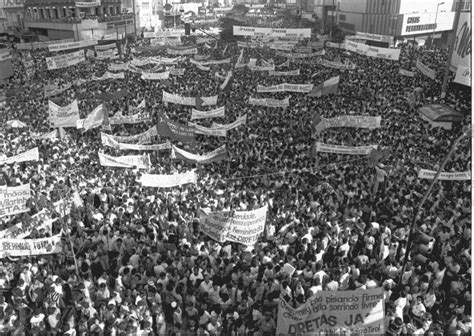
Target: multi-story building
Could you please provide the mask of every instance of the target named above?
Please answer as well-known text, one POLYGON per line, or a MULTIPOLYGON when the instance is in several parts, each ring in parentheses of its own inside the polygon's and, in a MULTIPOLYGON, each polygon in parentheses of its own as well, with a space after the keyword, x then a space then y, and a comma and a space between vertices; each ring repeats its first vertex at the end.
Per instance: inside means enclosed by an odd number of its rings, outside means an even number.
POLYGON ((26 0, 25 9, 25 27, 31 31, 39 40, 48 40, 67 39, 74 38, 74 40, 94 39, 98 39, 115 34, 119 36, 135 34, 135 21, 133 13, 122 13, 120 0, 98 0, 86 2, 82 2, 70 0, 60 2, 56 0, 26 0))
POLYGON ((5 32, 11 35, 19 36, 21 31, 24 30, 24 10, 25 0, 0 0, 0 13, 3 9, 4 18, 6 23, 6 30, 5 32))

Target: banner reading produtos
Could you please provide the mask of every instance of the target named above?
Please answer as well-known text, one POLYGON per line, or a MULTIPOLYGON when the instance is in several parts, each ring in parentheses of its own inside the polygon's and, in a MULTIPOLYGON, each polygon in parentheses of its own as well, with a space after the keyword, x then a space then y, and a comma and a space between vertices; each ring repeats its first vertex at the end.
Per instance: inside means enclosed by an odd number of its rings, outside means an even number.
POLYGON ((46 58, 47 68, 49 70, 58 69, 67 67, 75 65, 83 61, 85 61, 85 57, 84 50, 79 51, 67 54, 57 56, 53 57, 48 57, 46 58))
POLYGON ((354 147, 350 146, 343 146, 339 145, 325 144, 318 142, 316 142, 316 151, 326 153, 342 154, 353 155, 368 155, 373 149, 377 149, 377 145, 369 146, 358 146, 354 147))
MULTIPOLYGON (((438 178, 440 180, 449 180, 454 181, 467 180, 471 180, 471 173, 472 172, 469 171, 465 172, 441 172, 438 178)), ((428 170, 424 169, 420 169, 418 173, 418 178, 425 179, 433 179, 436 174, 436 171, 428 170)))
POLYGON ((197 175, 194 169, 184 173, 178 173, 170 175, 150 174, 143 174, 140 180, 142 186, 151 187, 166 188, 170 188, 187 184, 197 184, 197 175))
POLYGON ((284 84, 275 85, 267 87, 259 85, 257 87, 257 92, 259 93, 280 92, 295 92, 306 93, 310 92, 313 88, 313 84, 296 84, 282 83, 284 84))
POLYGON ((92 80, 94 81, 98 81, 112 79, 124 79, 125 77, 124 72, 116 73, 112 73, 107 71, 100 77, 92 76, 92 80))
POLYGON ((202 111, 192 108, 191 120, 202 119, 210 118, 223 117, 225 116, 225 105, 221 107, 207 111, 202 111))
POLYGON ((61 235, 58 234, 54 236, 45 238, 33 239, 0 239, 0 258, 4 258, 8 256, 15 257, 26 256, 30 256, 52 254, 58 253, 62 251, 61 240, 61 235))
POLYGON ((385 335, 384 324, 384 307, 383 292, 382 288, 370 288, 372 289, 347 291, 320 291, 305 303, 296 309, 292 307, 281 298, 279 303, 276 336, 282 336, 344 335, 353 335, 376 336, 385 335))
POLYGON ((12 187, 0 187, 0 217, 21 213, 29 211, 29 208, 27 208, 27 202, 30 197, 30 184, 25 184, 20 186, 12 187))
POLYGON ((11 157, 7 157, 6 159, 0 160, 0 166, 2 165, 9 164, 17 162, 19 163, 21 162, 34 161, 38 161, 39 159, 39 154, 38 147, 36 147, 32 149, 22 153, 16 155, 11 157))
POLYGON ((253 105, 271 107, 288 107, 289 105, 289 97, 286 98, 281 100, 266 98, 262 98, 262 99, 250 97, 249 100, 249 104, 253 105))
POLYGON ((366 128, 370 129, 381 128, 381 117, 364 116, 352 115, 344 115, 346 116, 341 116, 327 119, 323 118, 321 122, 314 128, 319 132, 327 128, 340 127, 366 128))
POLYGON ((77 120, 80 120, 78 104, 77 99, 68 105, 62 107, 58 105, 51 101, 48 101, 49 109, 50 121, 54 127, 76 127, 77 120))
MULTIPOLYGON (((184 97, 177 94, 172 94, 165 91, 163 91, 162 100, 163 102, 167 102, 177 104, 191 106, 197 106, 196 102, 197 98, 195 97, 184 97)), ((203 101, 201 105, 204 106, 216 105, 217 103, 217 94, 216 96, 202 97, 199 98, 203 101)))
POLYGON ((173 145, 172 146, 172 153, 171 158, 181 158, 190 161, 198 163, 206 163, 218 161, 223 159, 227 157, 226 145, 224 145, 218 148, 211 152, 201 155, 190 153, 183 150, 173 145))
POLYGON ((117 167, 124 168, 133 168, 135 167, 139 169, 147 169, 150 165, 150 159, 148 155, 142 155, 144 156, 139 155, 125 156, 115 157, 100 153, 98 153, 100 164, 103 166, 117 167))
POLYGON ((259 236, 263 233, 265 226, 267 210, 267 206, 251 211, 236 211, 232 213, 223 211, 221 212, 210 212, 209 209, 200 209, 200 222, 201 230, 210 237, 217 241, 222 243, 226 241, 236 242, 246 245, 252 245, 256 243, 259 236))

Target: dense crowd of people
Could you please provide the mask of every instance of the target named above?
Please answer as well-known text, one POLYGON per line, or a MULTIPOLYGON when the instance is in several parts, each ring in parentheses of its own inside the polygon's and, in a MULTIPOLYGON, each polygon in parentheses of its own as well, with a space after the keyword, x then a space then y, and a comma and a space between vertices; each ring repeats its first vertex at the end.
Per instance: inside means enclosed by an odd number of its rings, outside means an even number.
MULTIPOLYGON (((419 168, 436 170, 453 143, 471 121, 471 92, 451 82, 446 99, 440 100, 441 79, 447 56, 446 50, 427 50, 402 46, 399 62, 369 57, 326 47, 325 60, 356 64, 353 70, 341 70, 324 66, 310 58, 288 63, 278 71, 301 70, 298 76, 269 76, 267 72, 232 68, 241 53, 236 43, 221 41, 198 45, 198 54, 216 60, 231 57, 231 64, 212 65, 210 71, 203 71, 184 58, 176 67, 185 69, 184 75, 160 81, 143 80, 138 72, 125 71, 125 79, 90 80, 103 75, 110 64, 151 56, 170 57, 164 48, 139 48, 140 42, 128 42, 118 60, 92 58, 66 69, 47 70, 45 58, 54 54, 45 49, 14 52, 15 76, 6 84, 7 103, 1 109, 4 156, 9 157, 38 146, 41 160, 3 165, 2 185, 12 186, 30 183, 33 192, 28 213, 1 217, 0 231, 19 223, 24 223, 43 208, 54 212, 51 204, 78 191, 84 205, 74 207, 69 215, 56 213, 51 233, 32 231, 30 238, 63 233, 62 253, 21 258, 8 257, 0 259, 0 333, 8 335, 268 335, 275 335, 278 304, 281 297, 297 308, 320 291, 384 288, 386 335, 469 335, 471 331, 471 181, 438 181, 415 220, 415 229, 433 238, 430 256, 421 259, 415 252, 404 260, 411 222, 431 180, 417 178, 419 168), (204 126, 231 123, 246 113, 247 123, 229 131, 226 138, 197 135, 194 144, 172 142, 191 153, 207 153, 224 144, 229 152, 226 160, 202 164, 171 158, 169 150, 150 153, 152 174, 168 174, 196 169, 199 182, 169 189, 143 187, 139 181, 143 170, 100 166, 98 152, 117 156, 137 153, 102 146, 99 127, 86 132, 66 127, 64 136, 54 139, 37 139, 33 135, 49 132, 48 99, 63 107, 77 98, 82 119, 103 102, 110 115, 132 115, 144 98, 151 121, 139 124, 112 126, 112 134, 124 136, 142 133, 157 123, 158 112, 164 112, 170 119, 186 124, 190 119, 190 107, 162 102, 162 90, 184 96, 218 96, 218 106, 225 106, 225 117, 199 121, 204 126), (199 210, 226 211, 252 210, 268 205, 265 231, 255 245, 217 243, 200 230, 199 210), (377 129, 333 128, 316 135, 312 123, 315 113, 325 118, 343 115, 382 116, 382 127, 377 129), (320 83, 337 75, 341 77, 337 93, 316 98, 303 93, 256 93, 257 85, 320 83), (462 123, 449 130, 433 128, 418 116, 417 108, 425 103, 442 102, 465 115, 462 123), (376 145, 390 153, 374 167, 365 156, 318 153, 311 155, 314 141, 349 146, 376 145), (415 70, 415 78, 399 75, 399 69, 414 67, 417 58, 439 73, 434 81, 415 70), (290 106, 282 108, 249 105, 248 97, 290 98, 290 106), (55 97, 45 98, 44 86, 53 84, 62 87, 83 80, 55 97), (127 95, 113 100, 99 101, 95 95, 127 90, 127 95), (234 72, 230 91, 218 88, 229 70, 234 72), (26 123, 28 128, 7 128, 5 122, 14 118, 26 123), (286 262, 297 269, 291 276, 282 270, 286 262), (25 71, 25 59, 34 61, 34 71, 25 71)), ((450 172, 471 171, 470 139, 460 142, 444 170, 450 172)), ((288 60, 269 48, 244 48, 242 64, 256 57, 258 64, 284 64, 288 60)), ((158 134, 153 143, 162 143, 169 139, 158 134)))

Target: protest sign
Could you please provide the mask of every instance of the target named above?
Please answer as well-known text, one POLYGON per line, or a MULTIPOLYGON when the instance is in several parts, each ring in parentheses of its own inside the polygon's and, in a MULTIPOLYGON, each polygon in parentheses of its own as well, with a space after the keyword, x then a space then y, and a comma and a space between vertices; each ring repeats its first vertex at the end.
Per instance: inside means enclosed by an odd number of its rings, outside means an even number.
POLYGON ((321 59, 317 61, 317 64, 319 64, 323 66, 337 69, 342 70, 352 70, 356 68, 356 65, 352 63, 343 63, 334 61, 324 60, 326 59, 321 59))
POLYGON ((179 158, 198 163, 208 163, 218 161, 227 158, 226 146, 224 145, 218 148, 211 152, 201 155, 190 153, 183 150, 173 145, 172 146, 172 153, 171 157, 175 159, 179 159, 179 158))
POLYGON ((292 307, 281 298, 278 310, 278 314, 276 335, 280 336, 285 335, 291 336, 308 335, 353 335, 376 336, 385 335, 384 320, 384 297, 382 288, 372 288, 364 290, 342 291, 320 291, 305 303, 296 309, 292 307))
POLYGON ((107 155, 102 153, 98 153, 100 164, 103 166, 115 167, 126 168, 130 168, 147 169, 150 165, 150 159, 148 155, 135 155, 115 157, 107 155))
POLYGON ((197 48, 183 49, 174 49, 169 48, 168 47, 167 52, 169 55, 179 55, 181 56, 186 55, 190 55, 197 54, 198 52, 197 48))
POLYGON ((381 58, 389 60, 399 60, 400 54, 400 49, 382 48, 364 44, 348 40, 346 40, 342 47, 347 50, 358 54, 376 58, 381 58))
POLYGON ((0 258, 4 258, 8 256, 15 257, 23 257, 41 255, 53 254, 61 252, 62 248, 61 243, 61 236, 60 234, 50 237, 34 239, 0 239, 0 258))
POLYGON ((55 130, 41 134, 32 134, 31 137, 36 140, 50 139, 51 140, 57 139, 57 135, 58 131, 56 128, 55 130))
POLYGON ((222 129, 217 129, 209 128, 190 122, 188 122, 188 126, 190 126, 194 127, 194 131, 196 134, 200 134, 212 136, 226 137, 228 135, 227 134, 226 130, 222 129))
MULTIPOLYGON (((471 174, 470 170, 465 172, 441 172, 439 176, 438 177, 439 180, 458 181, 465 180, 471 180, 471 174)), ((436 174, 436 171, 428 170, 424 169, 420 169, 418 173, 418 178, 423 179, 433 179, 436 174)))
POLYGON ((79 120, 79 111, 77 99, 76 99, 71 103, 62 107, 58 105, 51 101, 48 101, 50 121, 54 127, 76 127, 77 120, 79 120))
POLYGON ((0 160, 0 166, 2 165, 9 164, 17 162, 19 163, 21 162, 34 161, 38 161, 39 159, 39 154, 38 147, 36 147, 32 149, 22 153, 16 155, 11 157, 8 157, 2 160, 0 160))
POLYGON ((233 25, 233 35, 238 36, 264 37, 281 38, 291 38, 295 39, 302 38, 311 38, 311 28, 277 28, 255 27, 239 26, 233 25))
POLYGON ((301 53, 294 52, 290 53, 286 53, 278 51, 276 53, 277 56, 285 57, 291 59, 301 59, 308 58, 325 55, 325 51, 323 50, 321 51, 309 53, 301 53))
POLYGON ((159 151, 169 149, 171 148, 171 144, 168 142, 160 144, 147 145, 122 143, 116 141, 113 136, 105 133, 101 133, 101 139, 103 145, 107 146, 121 150, 126 150, 149 151, 159 151))
POLYGON ((423 74, 428 77, 434 80, 435 78, 436 80, 436 71, 423 64, 420 60, 417 60, 416 64, 416 68, 423 74))
MULTIPOLYGON (((111 125, 133 124, 136 124, 150 121, 149 113, 145 112, 141 112, 128 116, 118 116, 110 117, 109 120, 111 125)), ((135 109, 141 108, 138 106, 135 109)))
POLYGON ((216 129, 222 129, 228 131, 238 127, 241 125, 246 124, 247 119, 247 115, 242 115, 244 116, 239 116, 233 123, 229 124, 224 124, 226 125, 215 123, 212 124, 211 128, 216 129))
POLYGON ((158 122, 156 126, 158 134, 162 136, 166 136, 178 141, 187 142, 194 142, 194 128, 171 120, 164 115, 160 113, 158 122))
POLYGON ((98 44, 98 40, 81 40, 83 41, 73 42, 59 43, 47 45, 50 52, 54 52, 66 50, 84 48, 90 46, 94 46, 98 44))
POLYGON ((27 202, 30 198, 30 184, 26 184, 18 186, 12 187, 0 186, 0 217, 21 213, 29 211, 29 208, 27 208, 27 202))
POLYGON ((143 186, 147 187, 170 188, 187 184, 197 184, 197 175, 194 169, 183 173, 178 173, 169 175, 153 174, 145 174, 141 176, 140 182, 143 186))
POLYGON ((165 72, 151 73, 142 73, 141 79, 146 80, 159 80, 168 79, 170 74, 169 70, 165 72))
POLYGON ((399 74, 404 76, 413 77, 415 76, 415 73, 412 71, 407 70, 400 68, 399 70, 399 74))
POLYGON ((213 118, 220 117, 224 117, 225 115, 225 106, 224 106, 208 111, 202 111, 192 108, 191 120, 202 119, 213 118))
POLYGON ((124 79, 125 77, 124 72, 116 73, 112 73, 107 71, 100 77, 92 76, 92 80, 94 81, 98 81, 112 79, 124 79))
POLYGON ((324 144, 316 141, 316 152, 329 153, 339 154, 356 155, 368 155, 372 150, 377 148, 377 145, 367 146, 355 146, 357 147, 349 146, 345 146, 329 144, 324 144))
POLYGON ((76 127, 79 129, 83 128, 86 131, 99 126, 103 123, 105 116, 106 113, 108 113, 105 109, 103 104, 99 104, 85 119, 76 121, 76 127))
POLYGON ((133 142, 137 141, 143 144, 143 143, 147 143, 151 141, 152 137, 158 135, 156 126, 152 127, 146 131, 135 135, 124 136, 110 135, 115 141, 120 142, 133 142))
POLYGON ((44 90, 45 97, 49 98, 50 97, 58 95, 64 92, 73 86, 69 83, 63 87, 59 87, 55 85, 45 85, 44 90))
POLYGON ((316 126, 316 131, 320 132, 325 129, 329 128, 340 127, 365 128, 371 129, 380 128, 381 126, 381 116, 374 117, 370 116, 350 115, 341 116, 332 118, 323 118, 321 122, 316 126))
POLYGON ((84 50, 79 51, 67 54, 55 56, 53 57, 46 57, 47 70, 51 70, 58 69, 67 67, 75 65, 83 61, 85 61, 85 57, 84 50))
POLYGON ((289 106, 289 97, 286 98, 281 100, 266 98, 260 98, 262 99, 250 97, 249 100, 249 104, 253 105, 271 107, 284 107, 284 108, 289 106))
POLYGON ((115 64, 117 63, 112 63, 108 65, 108 70, 111 71, 124 71, 128 69, 129 64, 127 63, 123 63, 115 64))
POLYGON ((52 224, 56 219, 51 218, 51 213, 46 209, 44 209, 32 216, 25 222, 14 225, 4 230, 0 231, 0 238, 14 238, 12 239, 21 238, 25 238, 29 236, 34 229, 39 232, 48 233, 50 234, 52 231, 52 224))
POLYGON ((74 38, 70 38, 68 39, 58 40, 39 42, 18 43, 14 47, 18 50, 27 50, 42 49, 46 49, 49 45, 56 44, 66 43, 70 42, 74 42, 74 38))
POLYGON ((284 83, 282 84, 265 87, 265 86, 258 85, 257 88, 257 93, 283 92, 293 92, 306 93, 310 92, 313 88, 313 84, 294 84, 284 83))
POLYGON ((117 44, 115 43, 111 43, 109 44, 101 45, 97 45, 93 48, 98 51, 102 51, 116 48, 117 46, 117 44))
MULTIPOLYGON (((194 97, 187 97, 181 96, 177 94, 172 94, 165 91, 163 91, 162 100, 164 102, 172 103, 182 105, 193 106, 197 106, 196 99, 198 98, 194 97)), ((216 105, 217 103, 217 95, 214 96, 205 97, 201 97, 199 98, 203 101, 201 105, 204 106, 216 105)))

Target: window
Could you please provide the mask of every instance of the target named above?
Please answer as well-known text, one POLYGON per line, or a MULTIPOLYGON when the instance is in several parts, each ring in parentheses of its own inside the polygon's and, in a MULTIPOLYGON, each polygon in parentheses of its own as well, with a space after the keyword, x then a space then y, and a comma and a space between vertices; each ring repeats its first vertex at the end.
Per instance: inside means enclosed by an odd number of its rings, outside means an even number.
POLYGON ((344 21, 346 20, 346 15, 342 14, 339 14, 339 20, 344 21))

